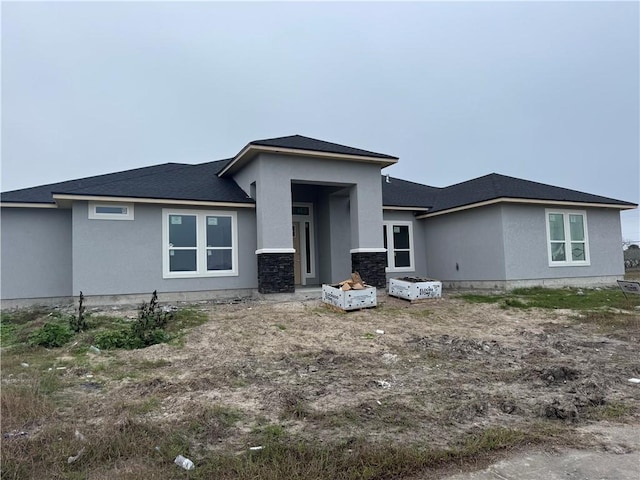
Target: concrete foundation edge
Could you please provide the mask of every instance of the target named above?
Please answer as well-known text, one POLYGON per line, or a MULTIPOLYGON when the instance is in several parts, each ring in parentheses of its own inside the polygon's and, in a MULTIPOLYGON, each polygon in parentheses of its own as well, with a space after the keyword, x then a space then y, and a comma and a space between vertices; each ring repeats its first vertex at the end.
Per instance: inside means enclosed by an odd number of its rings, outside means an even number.
MULTIPOLYGON (((257 299, 259 295, 256 289, 231 289, 227 290, 202 291, 180 292, 158 292, 159 303, 191 303, 201 301, 245 299, 257 299)), ((85 306, 123 305, 139 305, 144 301, 149 302, 152 292, 143 294, 99 295, 85 295, 85 306)), ((17 299, 1 299, 0 306, 2 310, 40 306, 67 306, 78 302, 78 297, 51 297, 49 298, 17 299)))
POLYGON ((454 290, 471 290, 475 289, 482 290, 512 290, 518 288, 529 288, 534 287, 557 288, 571 287, 578 288, 615 287, 617 286, 616 280, 624 280, 624 276, 612 276, 584 277, 576 277, 544 279, 499 280, 455 281, 442 280, 443 289, 454 290))
MULTIPOLYGON (((569 278, 515 280, 503 281, 442 281, 443 289, 450 290, 466 290, 470 289, 487 290, 509 290, 539 286, 550 288, 577 287, 584 288, 609 287, 617 287, 616 280, 623 280, 625 276, 618 276, 581 277, 569 278)), ((297 290, 290 293, 260 294, 257 289, 237 289, 206 291, 176 292, 158 292, 160 303, 171 303, 242 299, 249 299, 276 302, 302 300, 321 299, 321 287, 297 290)), ((4 310, 33 307, 38 305, 51 307, 56 306, 67 306, 78 302, 78 297, 47 297, 43 298, 13 299, 0 299, 0 308, 4 310)), ((85 305, 90 306, 119 305, 138 305, 144 301, 149 301, 151 297, 151 292, 143 294, 102 295, 85 296, 85 305)), ((386 293, 384 289, 378 288, 378 295, 386 293)))

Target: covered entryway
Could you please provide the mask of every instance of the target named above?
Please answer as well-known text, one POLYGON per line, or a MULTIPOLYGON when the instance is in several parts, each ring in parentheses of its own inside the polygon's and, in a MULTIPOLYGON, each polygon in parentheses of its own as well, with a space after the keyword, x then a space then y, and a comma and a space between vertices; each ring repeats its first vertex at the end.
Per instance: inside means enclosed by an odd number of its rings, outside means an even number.
POLYGON ((230 175, 256 202, 258 289, 261 293, 293 292, 296 285, 308 286, 334 282, 348 277, 352 271, 359 271, 370 284, 382 287, 386 284, 385 263, 386 255, 382 240, 382 189, 380 168, 396 163, 396 157, 297 136, 250 144, 219 172, 219 176, 230 175))

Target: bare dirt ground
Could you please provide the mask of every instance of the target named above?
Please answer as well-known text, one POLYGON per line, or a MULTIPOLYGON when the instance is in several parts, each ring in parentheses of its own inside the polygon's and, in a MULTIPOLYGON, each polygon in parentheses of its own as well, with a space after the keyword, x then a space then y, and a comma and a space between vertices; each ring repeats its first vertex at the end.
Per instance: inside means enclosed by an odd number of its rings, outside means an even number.
MULTIPOLYGON (((89 353, 91 366, 80 373, 93 373, 93 379, 74 390, 86 407, 84 419, 76 407, 68 413, 81 428, 113 420, 119 409, 137 409, 152 422, 187 421, 206 407, 229 408, 239 413, 234 424, 212 429, 203 450, 241 451, 249 447, 250 432, 260 425, 278 425, 298 436, 325 442, 358 438, 384 443, 420 443, 443 449, 462 442, 468 435, 494 427, 537 433, 553 444, 603 449, 596 430, 583 428, 621 422, 639 425, 640 386, 627 380, 640 375, 639 337, 637 329, 629 333, 613 332, 576 320, 576 311, 502 308, 495 304, 472 304, 456 298, 442 298, 415 305, 384 295, 378 308, 347 313, 334 312, 317 301, 273 303, 202 304, 197 307, 208 313, 210 321, 193 329, 179 346, 161 344, 141 350, 89 353)), ((123 316, 136 313, 122 310, 108 313, 123 316)))

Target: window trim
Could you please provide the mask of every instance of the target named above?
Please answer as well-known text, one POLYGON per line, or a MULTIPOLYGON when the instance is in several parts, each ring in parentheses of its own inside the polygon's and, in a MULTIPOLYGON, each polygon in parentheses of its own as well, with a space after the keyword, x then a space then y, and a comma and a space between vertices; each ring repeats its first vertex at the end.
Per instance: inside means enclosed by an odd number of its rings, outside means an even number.
POLYGON ((193 278, 238 276, 238 245, 237 222, 237 212, 233 211, 207 210, 192 210, 172 209, 166 208, 162 210, 162 258, 163 278, 167 279, 182 278, 193 278), (190 215, 196 217, 196 271, 186 271, 174 272, 170 271, 169 220, 170 215, 190 215), (223 216, 231 218, 231 231, 232 269, 228 270, 207 270, 207 253, 211 248, 206 246, 206 227, 207 217, 211 216, 223 216))
MULTIPOLYGON (((554 209, 546 208, 545 213, 546 239, 547 244, 548 262, 549 267, 584 266, 590 266, 590 253, 588 233, 587 214, 586 210, 576 210, 554 209), (566 259, 562 261, 553 261, 551 233, 549 218, 551 214, 556 214, 563 215, 563 225, 565 236, 564 240, 566 256, 566 259), (584 233, 584 241, 573 241, 571 237, 570 224, 570 215, 578 215, 582 216, 584 233), (571 254, 571 244, 576 242, 585 243, 585 260, 573 260, 571 254)), ((560 241, 554 240, 553 243, 560 243, 560 241)))
POLYGON ((88 201, 88 218, 94 220, 134 220, 134 203, 110 202, 100 202, 88 201), (127 209, 127 213, 123 214, 113 213, 101 213, 97 212, 97 207, 121 207, 127 209))
POLYGON ((386 231, 387 237, 386 241, 387 249, 387 266, 385 269, 386 272, 408 272, 415 271, 414 251, 413 232, 413 221, 392 221, 383 221, 383 226, 386 226, 386 231), (393 226, 408 226, 409 240, 409 259, 410 265, 407 267, 396 267, 394 253, 396 249, 393 239, 393 226))

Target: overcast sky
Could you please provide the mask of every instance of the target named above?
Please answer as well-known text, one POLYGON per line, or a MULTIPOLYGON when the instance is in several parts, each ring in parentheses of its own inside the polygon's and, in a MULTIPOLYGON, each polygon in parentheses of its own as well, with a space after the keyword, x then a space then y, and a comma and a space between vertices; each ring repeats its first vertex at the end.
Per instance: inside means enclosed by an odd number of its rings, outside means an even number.
MULTIPOLYGON (((385 171, 393 176, 441 187, 495 172, 638 203, 640 199, 639 2, 451 3, 126 3, 2 3, 2 191, 167 162, 195 163, 231 157, 252 140, 297 134, 399 156, 399 163, 385 171)), ((637 211, 623 213, 623 238, 640 241, 640 216, 637 211)))

